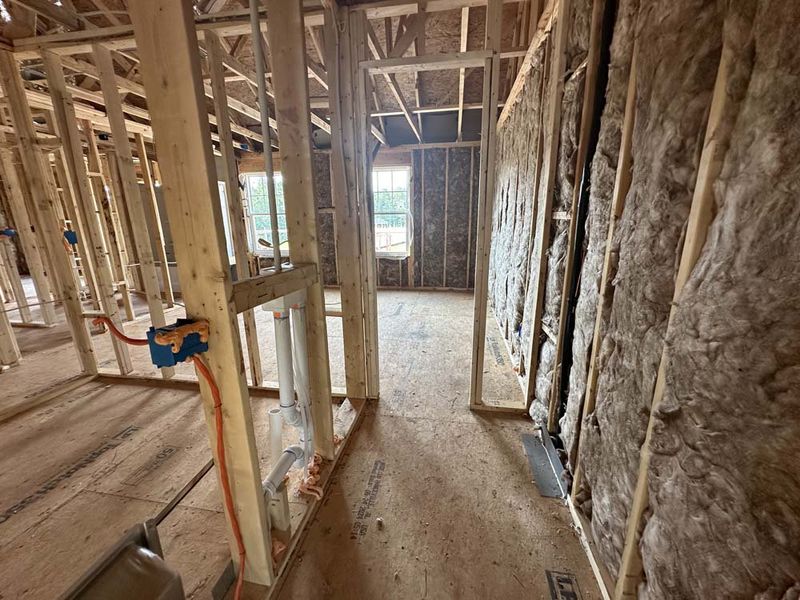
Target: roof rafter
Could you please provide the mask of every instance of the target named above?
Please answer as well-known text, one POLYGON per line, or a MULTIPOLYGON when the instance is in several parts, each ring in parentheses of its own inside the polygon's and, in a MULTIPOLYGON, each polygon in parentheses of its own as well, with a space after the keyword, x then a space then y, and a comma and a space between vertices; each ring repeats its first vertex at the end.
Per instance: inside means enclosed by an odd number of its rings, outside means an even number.
MULTIPOLYGON (((421 134, 398 85, 396 77, 393 73, 383 73, 385 79, 391 91, 398 103, 411 129, 418 141, 422 141, 421 134)), ((381 45, 369 20, 365 20, 368 36, 368 46, 372 54, 376 60, 385 60, 386 56, 381 45)))

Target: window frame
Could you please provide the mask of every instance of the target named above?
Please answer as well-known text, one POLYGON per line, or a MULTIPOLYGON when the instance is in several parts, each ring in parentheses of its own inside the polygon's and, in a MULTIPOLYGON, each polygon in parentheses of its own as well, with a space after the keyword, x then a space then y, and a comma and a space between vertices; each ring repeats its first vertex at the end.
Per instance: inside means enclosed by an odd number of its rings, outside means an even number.
MULTIPOLYGON (((268 206, 266 212, 260 212, 254 213, 252 209, 253 204, 250 193, 250 179, 258 177, 266 179, 266 171, 253 171, 241 174, 244 180, 244 196, 246 199, 246 214, 249 251, 258 256, 265 258, 274 258, 274 250, 271 248, 266 248, 258 244, 258 237, 255 222, 256 217, 267 217, 271 222, 271 217, 268 206)), ((277 211, 276 217, 280 226, 280 217, 283 216, 286 220, 285 203, 285 196, 284 198, 284 212, 277 211)), ((273 175, 276 184, 279 179, 282 183, 282 174, 276 171, 273 175)), ((268 190, 266 197, 267 204, 269 201, 268 190)), ((288 228, 285 233, 288 241, 288 228)), ((276 209, 278 203, 276 197, 276 209)))
MULTIPOLYGON (((413 239, 414 226, 413 222, 411 186, 412 182, 412 168, 408 165, 393 165, 383 166, 373 166, 371 175, 377 180, 377 173, 382 172, 396 172, 405 171, 406 175, 407 211, 378 211, 375 206, 375 185, 373 185, 371 190, 373 205, 373 232, 374 242, 376 246, 375 251, 377 258, 403 259, 411 257, 411 250, 413 239), (377 237, 376 218, 381 215, 392 216, 406 216, 406 230, 405 251, 386 251, 377 249, 377 237)), ((397 192, 393 189, 391 193, 397 192)))

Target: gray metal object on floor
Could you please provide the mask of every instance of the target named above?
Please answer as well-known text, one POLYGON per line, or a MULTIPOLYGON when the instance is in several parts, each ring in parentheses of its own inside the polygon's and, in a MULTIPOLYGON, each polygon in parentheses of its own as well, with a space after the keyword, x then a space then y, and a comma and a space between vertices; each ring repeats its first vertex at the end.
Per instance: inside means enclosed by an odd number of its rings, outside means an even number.
POLYGON ((550 436, 544 428, 537 427, 534 433, 526 433, 521 436, 526 455, 538 490, 542 497, 563 498, 567 495, 563 479, 564 470, 550 436))
POLYGON ((154 525, 149 522, 134 527, 102 557, 62 596, 62 600, 105 600, 112 598, 119 600, 186 600, 180 576, 166 565, 157 532, 154 525))

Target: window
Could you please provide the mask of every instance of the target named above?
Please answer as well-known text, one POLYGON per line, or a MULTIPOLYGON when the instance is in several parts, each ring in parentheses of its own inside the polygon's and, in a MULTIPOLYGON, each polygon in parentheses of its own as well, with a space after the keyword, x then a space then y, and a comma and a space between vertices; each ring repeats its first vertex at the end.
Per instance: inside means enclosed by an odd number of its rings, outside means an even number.
MULTIPOLYGON (((258 243, 258 239, 263 239, 272 244, 272 238, 266 175, 262 173, 250 173, 245 175, 245 195, 248 202, 249 212, 248 221, 252 250, 267 255, 272 255, 272 250, 258 243)), ((278 232, 281 250, 288 252, 288 240, 284 198, 281 174, 275 173, 274 179, 277 210, 278 232)))
POLYGON ((376 253, 381 256, 405 257, 409 255, 410 231, 413 225, 410 209, 410 167, 392 167, 386 168, 374 169, 372 175, 372 186, 374 205, 374 217, 376 253))

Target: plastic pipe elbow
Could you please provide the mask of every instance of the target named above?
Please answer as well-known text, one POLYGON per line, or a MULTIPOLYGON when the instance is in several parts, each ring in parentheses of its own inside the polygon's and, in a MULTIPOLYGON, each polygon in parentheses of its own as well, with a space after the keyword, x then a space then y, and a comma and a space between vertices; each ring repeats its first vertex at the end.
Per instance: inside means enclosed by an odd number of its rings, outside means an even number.
POLYGON ((267 477, 262 484, 264 492, 270 496, 275 495, 284 478, 295 462, 303 460, 304 456, 304 451, 302 447, 298 445, 293 445, 286 448, 267 477))

